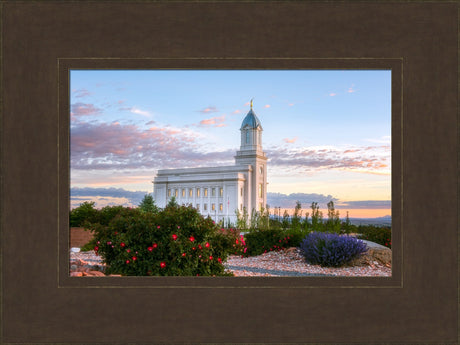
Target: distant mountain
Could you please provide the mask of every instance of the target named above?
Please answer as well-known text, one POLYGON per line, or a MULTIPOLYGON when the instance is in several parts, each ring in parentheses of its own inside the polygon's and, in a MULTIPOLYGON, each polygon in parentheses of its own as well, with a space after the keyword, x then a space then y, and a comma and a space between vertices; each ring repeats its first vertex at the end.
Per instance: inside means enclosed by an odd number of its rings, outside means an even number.
POLYGON ((357 226, 360 225, 365 225, 386 226, 391 226, 392 222, 392 220, 391 216, 387 215, 386 216, 374 218, 349 218, 351 223, 352 224, 357 226))

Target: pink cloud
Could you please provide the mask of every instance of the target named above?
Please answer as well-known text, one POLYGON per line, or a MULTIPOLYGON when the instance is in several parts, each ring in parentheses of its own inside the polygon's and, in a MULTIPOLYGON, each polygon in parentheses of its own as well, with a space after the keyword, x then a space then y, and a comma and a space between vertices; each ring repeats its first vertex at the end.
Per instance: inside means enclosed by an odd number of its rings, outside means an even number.
POLYGON ((283 139, 284 142, 289 143, 295 143, 297 141, 298 137, 293 137, 295 138, 289 139, 287 138, 283 139))
POLYGON ((193 132, 181 129, 153 126, 146 130, 133 125, 122 125, 118 123, 103 124, 83 123, 77 123, 71 130, 71 169, 106 169, 167 168, 209 165, 209 161, 227 163, 231 162, 234 154, 233 150, 207 153, 200 151, 200 147, 196 142, 196 137, 193 132))
POLYGON ((225 115, 223 115, 219 117, 214 117, 200 121, 199 125, 202 126, 209 127, 207 126, 219 127, 223 127, 227 125, 224 123, 225 119, 225 115))
POLYGON ((335 93, 331 93, 328 95, 332 97, 338 95, 335 93))
POLYGON ((265 108, 269 108, 272 107, 268 104, 267 104, 263 107, 265 108))
POLYGON ((218 109, 214 106, 210 106, 204 109, 199 111, 200 112, 205 114, 210 113, 218 112, 218 109))
MULTIPOLYGON (((309 149, 300 151, 297 149, 290 149, 286 147, 279 147, 272 149, 266 149, 267 155, 270 160, 270 166, 276 167, 277 166, 286 169, 293 169, 299 172, 318 171, 332 169, 344 170, 363 173, 367 173, 389 175, 387 160, 390 158, 385 156, 377 158, 364 147, 355 149, 327 149, 315 150, 309 149), (361 152, 357 157, 345 155, 350 152, 361 152)), ((293 139, 285 139, 285 142, 288 142, 293 139)))
POLYGON ((97 115, 101 113, 102 109, 96 107, 92 104, 87 104, 79 102, 71 105, 71 112, 72 116, 77 116, 75 117, 82 116, 86 116, 97 115))
POLYGON ((78 90, 72 90, 73 93, 76 98, 81 98, 86 97, 91 95, 93 94, 86 89, 80 89, 78 90))

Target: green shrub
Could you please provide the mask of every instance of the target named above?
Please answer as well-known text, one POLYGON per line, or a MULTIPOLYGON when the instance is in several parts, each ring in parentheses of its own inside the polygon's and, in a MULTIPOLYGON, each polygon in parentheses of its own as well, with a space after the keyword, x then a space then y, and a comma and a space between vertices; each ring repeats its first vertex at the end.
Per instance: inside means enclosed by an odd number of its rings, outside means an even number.
POLYGON ((228 251, 219 231, 213 221, 209 218, 205 219, 193 207, 181 207, 174 205, 169 205, 163 210, 155 214, 142 211, 138 209, 125 209, 111 220, 108 225, 97 223, 90 225, 95 234, 94 241, 95 245, 94 249, 103 259, 107 266, 106 273, 126 275, 147 276, 195 276, 232 275, 224 272, 223 262, 227 259, 228 251))
POLYGON ((359 233, 359 238, 371 241, 387 247, 391 249, 391 227, 379 227, 370 225, 364 226, 360 225, 357 229, 358 235, 359 233))
POLYGON ((71 210, 69 215, 69 219, 70 227, 81 227, 85 225, 85 222, 96 222, 98 214, 98 210, 94 208, 95 202, 84 202, 77 207, 71 210))
POLYGON ((295 247, 299 245, 302 239, 306 235, 299 229, 294 230, 272 229, 266 230, 255 230, 250 232, 245 235, 245 239, 247 250, 245 254, 247 256, 253 256, 262 254, 270 251, 281 250, 291 247, 295 247))

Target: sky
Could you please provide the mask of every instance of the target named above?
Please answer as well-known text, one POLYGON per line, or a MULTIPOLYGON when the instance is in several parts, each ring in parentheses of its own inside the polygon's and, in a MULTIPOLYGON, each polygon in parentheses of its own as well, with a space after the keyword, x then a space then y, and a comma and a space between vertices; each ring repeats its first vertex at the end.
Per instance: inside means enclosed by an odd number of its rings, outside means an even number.
POLYGON ((391 70, 71 70, 70 75, 71 209, 86 201, 96 201, 96 207, 111 205, 137 206, 144 195, 153 191, 153 179, 158 169, 209 166, 233 165, 235 152, 239 149, 241 123, 250 108, 250 99, 263 128, 262 144, 267 156, 267 202, 271 208, 292 209, 298 199, 307 213, 312 202, 318 202, 322 210, 331 199, 343 218, 348 210, 350 217, 379 217, 391 214, 391 70))

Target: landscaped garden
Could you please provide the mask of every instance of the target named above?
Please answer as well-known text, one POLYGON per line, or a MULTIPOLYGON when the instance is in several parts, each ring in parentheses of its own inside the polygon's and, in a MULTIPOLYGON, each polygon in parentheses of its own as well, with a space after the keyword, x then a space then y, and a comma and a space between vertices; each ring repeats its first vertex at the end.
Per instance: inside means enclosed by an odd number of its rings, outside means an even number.
POLYGON ((323 267, 340 267, 351 264, 367 251, 367 245, 357 237, 391 248, 391 229, 369 226, 354 226, 347 220, 341 221, 332 201, 328 205, 328 216, 325 220, 316 202, 311 205, 311 217, 308 212, 302 217, 301 204, 297 203, 294 214, 276 218, 267 210, 252 213, 250 218, 245 210, 237 215, 237 225, 224 227, 211 219, 202 217, 197 210, 190 206, 179 206, 174 199, 162 210, 156 207, 151 196, 147 195, 137 209, 119 206, 108 206, 97 210, 92 203, 85 202, 70 212, 70 227, 83 227, 93 233, 93 238, 80 251, 93 250, 102 260, 105 265, 104 273, 127 276, 230 276, 234 274, 225 267, 229 259, 254 257, 273 252, 283 253, 294 248, 301 256, 306 265, 319 265, 323 267))

